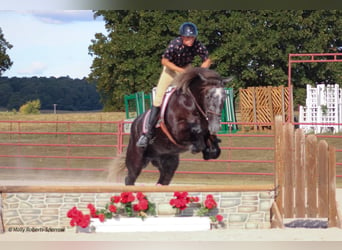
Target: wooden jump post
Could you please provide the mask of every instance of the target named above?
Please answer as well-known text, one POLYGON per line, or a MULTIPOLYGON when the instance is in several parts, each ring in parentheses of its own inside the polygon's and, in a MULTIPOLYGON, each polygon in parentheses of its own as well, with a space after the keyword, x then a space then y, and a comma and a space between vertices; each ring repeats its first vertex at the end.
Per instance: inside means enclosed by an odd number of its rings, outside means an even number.
POLYGON ((311 134, 306 137, 302 129, 295 129, 292 123, 283 123, 281 116, 276 116, 275 123, 275 184, 277 191, 276 198, 271 209, 271 226, 283 228, 283 218, 328 218, 328 227, 341 227, 341 215, 338 210, 336 199, 336 162, 335 147, 328 145, 325 140, 317 141, 317 137, 311 134))

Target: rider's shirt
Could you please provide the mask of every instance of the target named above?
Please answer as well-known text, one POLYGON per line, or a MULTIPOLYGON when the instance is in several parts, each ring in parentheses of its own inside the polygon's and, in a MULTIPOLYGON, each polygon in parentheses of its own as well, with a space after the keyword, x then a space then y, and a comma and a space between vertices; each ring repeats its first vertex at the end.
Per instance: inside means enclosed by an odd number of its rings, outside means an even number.
POLYGON ((174 63, 176 65, 180 67, 184 67, 193 62, 194 57, 198 55, 204 62, 207 58, 208 60, 209 54, 207 48, 199 41, 196 39, 194 43, 191 47, 183 45, 182 39, 181 37, 177 37, 170 42, 164 53, 162 57, 167 59, 174 63))

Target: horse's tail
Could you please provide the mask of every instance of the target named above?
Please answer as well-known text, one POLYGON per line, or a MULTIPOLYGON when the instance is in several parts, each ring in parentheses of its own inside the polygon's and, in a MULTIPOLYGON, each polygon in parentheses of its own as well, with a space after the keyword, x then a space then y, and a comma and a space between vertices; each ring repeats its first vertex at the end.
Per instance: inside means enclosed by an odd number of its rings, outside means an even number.
POLYGON ((109 182, 113 182, 121 184, 124 183, 124 174, 126 167, 125 158, 126 160, 126 152, 123 152, 114 160, 114 164, 108 168, 108 173, 106 181, 109 182))

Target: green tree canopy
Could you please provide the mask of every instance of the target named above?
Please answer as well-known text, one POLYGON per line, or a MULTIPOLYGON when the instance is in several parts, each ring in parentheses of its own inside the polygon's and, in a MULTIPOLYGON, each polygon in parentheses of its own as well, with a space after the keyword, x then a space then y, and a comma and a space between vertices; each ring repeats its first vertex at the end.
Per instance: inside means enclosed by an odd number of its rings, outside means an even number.
POLYGON ((1 27, 0 28, 0 76, 1 76, 3 72, 10 68, 13 63, 10 59, 10 58, 7 54, 7 49, 11 49, 13 47, 10 43, 6 41, 3 33, 1 27))
POLYGON ((28 77, 20 78, 14 77, 10 78, 6 77, 0 77, 0 108, 4 108, 8 110, 16 109, 17 110, 23 105, 30 101, 38 99, 40 100, 42 110, 52 110, 56 103, 58 110, 99 110, 103 108, 99 100, 99 96, 96 90, 96 84, 89 84, 86 79, 72 79, 68 77, 61 77, 57 78, 53 77, 45 78, 47 77, 34 77, 26 78, 28 77))
MULTIPOLYGON (((196 24, 199 30, 199 38, 207 47, 214 62, 212 69, 216 70, 223 76, 235 76, 235 80, 229 86, 235 89, 253 86, 275 86, 287 84, 288 59, 288 53, 323 53, 334 52, 337 47, 341 46, 342 28, 342 10, 288 10, 284 11, 256 10, 220 10, 216 11, 202 10, 162 11, 143 10, 137 11, 113 10, 109 11, 95 11, 95 17, 103 16, 108 34, 97 33, 89 48, 89 53, 94 57, 89 80, 97 82, 97 89, 100 95, 105 110, 123 110, 123 95, 141 91, 149 92, 156 85, 161 69, 160 59, 163 52, 170 40, 178 35, 178 28, 182 22, 190 21, 196 24)), ((305 102, 303 95, 306 83, 327 82, 336 82, 341 72, 341 65, 337 64, 322 63, 318 64, 299 64, 294 66, 292 76, 296 104, 305 102)))

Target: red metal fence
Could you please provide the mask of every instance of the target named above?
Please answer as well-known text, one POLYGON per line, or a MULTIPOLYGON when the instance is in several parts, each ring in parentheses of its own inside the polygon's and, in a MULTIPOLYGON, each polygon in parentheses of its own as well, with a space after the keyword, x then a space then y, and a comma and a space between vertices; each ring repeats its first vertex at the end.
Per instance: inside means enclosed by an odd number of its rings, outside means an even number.
MULTIPOLYGON (((73 171, 108 171, 104 166, 110 161, 119 157, 127 145, 129 136, 125 131, 128 122, 120 121, 113 122, 105 121, 95 122, 91 121, 0 121, 0 169, 54 170, 73 171), (82 161, 82 164, 73 164, 75 160, 82 161), (49 164, 47 160, 54 160, 55 164, 49 164)), ((237 175, 260 175, 269 176, 274 174, 274 135, 271 129, 272 124, 237 123, 223 123, 229 125, 235 124, 254 127, 256 125, 269 128, 264 130, 223 134, 219 135, 222 140, 221 146, 222 152, 219 159, 207 161, 202 165, 213 164, 222 166, 215 171, 209 170, 179 169, 176 173, 193 174, 214 174, 237 175), (256 164, 264 167, 254 172, 256 164)), ((181 162, 203 163, 200 155, 182 154, 181 162)), ((342 149, 336 146, 338 177, 342 177, 342 149)), ((333 140, 341 140, 342 135, 317 135, 320 139, 333 140)), ((146 172, 154 172, 156 171, 147 169, 146 172)))

